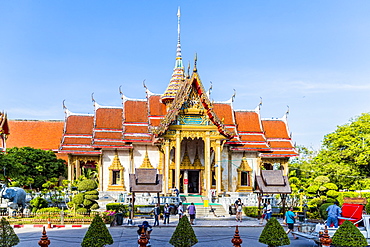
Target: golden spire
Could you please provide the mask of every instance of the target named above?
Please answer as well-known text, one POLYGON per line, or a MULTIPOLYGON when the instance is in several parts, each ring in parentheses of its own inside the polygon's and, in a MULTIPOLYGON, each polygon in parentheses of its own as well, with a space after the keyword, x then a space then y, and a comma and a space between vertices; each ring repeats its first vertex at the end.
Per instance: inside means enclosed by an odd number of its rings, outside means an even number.
POLYGON ((149 159, 147 149, 146 152, 142 165, 138 168, 144 169, 142 168, 150 169, 154 169, 154 168, 151 164, 150 160, 149 159))

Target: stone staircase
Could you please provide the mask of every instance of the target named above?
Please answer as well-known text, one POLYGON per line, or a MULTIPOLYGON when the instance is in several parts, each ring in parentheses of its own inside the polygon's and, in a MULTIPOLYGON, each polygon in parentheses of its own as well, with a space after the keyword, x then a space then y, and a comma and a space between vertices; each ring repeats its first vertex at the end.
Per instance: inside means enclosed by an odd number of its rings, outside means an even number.
POLYGON ((203 205, 204 200, 207 200, 207 197, 197 196, 185 196, 186 200, 182 202, 187 206, 189 204, 193 202, 195 204, 196 210, 196 216, 197 218, 210 217, 227 217, 230 215, 226 211, 221 204, 212 203, 211 204, 209 200, 209 206, 208 208, 204 207, 204 203, 203 205), (213 209, 214 213, 210 210, 213 209))

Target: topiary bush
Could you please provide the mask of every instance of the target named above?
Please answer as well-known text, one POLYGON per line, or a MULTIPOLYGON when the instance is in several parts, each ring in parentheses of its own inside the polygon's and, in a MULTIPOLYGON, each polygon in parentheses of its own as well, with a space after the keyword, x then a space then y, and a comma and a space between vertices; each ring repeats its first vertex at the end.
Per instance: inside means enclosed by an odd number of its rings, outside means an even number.
POLYGON ((106 245, 110 245, 114 242, 112 237, 108 229, 102 219, 99 215, 96 215, 93 220, 86 233, 81 244, 82 247, 102 247, 106 245))
POLYGON ((20 241, 17 235, 14 231, 14 230, 10 225, 8 221, 3 217, 0 222, 0 247, 11 247, 17 245, 20 241))
POLYGON ((78 191, 90 191, 94 190, 98 188, 98 184, 94 180, 90 179, 87 179, 83 180, 79 182, 78 181, 77 187, 78 191))
POLYGON ((266 244, 270 247, 274 247, 278 246, 289 245, 290 241, 285 231, 275 217, 272 217, 267 223, 264 228, 259 238, 259 242, 262 243, 266 244))
POLYGON ((32 207, 32 212, 36 212, 41 209, 44 208, 48 207, 48 203, 44 198, 40 197, 37 197, 33 199, 30 201, 31 209, 32 207))
POLYGON ((243 211, 246 216, 252 217, 256 217, 260 216, 258 214, 258 207, 250 206, 246 207, 243 207, 243 211))
POLYGON ((335 233, 332 239, 332 245, 336 246, 337 247, 361 247, 368 246, 367 242, 365 238, 358 228, 351 222, 349 221, 344 221, 343 223, 338 229, 335 233))
POLYGON ((179 221, 179 222, 169 242, 172 245, 176 247, 190 247, 196 244, 198 241, 195 234, 193 229, 189 221, 187 216, 183 216, 179 221))
POLYGON ((319 209, 319 212, 322 219, 326 220, 328 216, 328 214, 326 210, 331 204, 332 206, 332 203, 325 203, 321 205, 319 209))

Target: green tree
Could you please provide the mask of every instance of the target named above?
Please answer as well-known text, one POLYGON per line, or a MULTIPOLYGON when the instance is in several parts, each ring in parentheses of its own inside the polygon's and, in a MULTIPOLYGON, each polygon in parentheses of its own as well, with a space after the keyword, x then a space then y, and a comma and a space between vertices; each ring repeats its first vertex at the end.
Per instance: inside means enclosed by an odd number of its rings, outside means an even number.
POLYGON ((262 243, 266 244, 270 247, 274 247, 278 246, 289 245, 290 241, 286 233, 281 225, 277 220, 276 218, 272 217, 267 223, 264 228, 259 238, 259 242, 262 243))
POLYGON ((8 221, 3 217, 0 222, 0 247, 11 247, 17 245, 20 241, 14 230, 10 225, 8 221))
MULTIPOLYGON (((99 208, 99 204, 95 201, 99 198, 99 192, 96 190, 98 186, 97 185, 96 181, 91 179, 81 180, 77 185, 77 188, 80 192, 72 198, 72 201, 67 204, 69 207, 77 209, 84 208, 85 208, 87 213, 91 210, 94 210, 99 208)), ((84 210, 82 211, 80 210, 78 211, 83 212, 84 210)))
POLYGON ((40 197, 37 197, 33 199, 30 201, 31 209, 32 207, 32 212, 36 212, 40 209, 48 207, 48 203, 44 198, 40 197))
POLYGON ((370 174, 370 113, 365 113, 353 119, 348 123, 338 127, 333 133, 327 134, 324 138, 322 148, 318 154, 313 160, 312 164, 317 173, 326 176, 341 189, 364 189, 363 185, 368 183, 367 178, 370 174))
POLYGON ((1 156, 1 163, 5 170, 6 177, 5 180, 9 178, 18 182, 19 185, 24 186, 32 186, 33 189, 42 189, 43 184, 52 178, 58 178, 61 176, 65 176, 66 168, 65 161, 56 157, 55 153, 39 149, 35 149, 28 147, 16 148, 18 147, 7 149, 7 153, 1 156))
POLYGON ((81 244, 82 247, 102 247, 106 245, 110 245, 114 242, 112 237, 108 229, 102 219, 99 215, 96 215, 93 220, 86 233, 81 244))
POLYGON ((338 229, 333 236, 332 240, 332 244, 337 247, 361 247, 368 246, 366 239, 357 227, 355 227, 353 223, 349 221, 344 221, 343 223, 338 229))
POLYGON ((198 242, 197 238, 187 216, 183 216, 179 221, 179 222, 169 242, 172 245, 176 247, 190 247, 194 245, 198 242))

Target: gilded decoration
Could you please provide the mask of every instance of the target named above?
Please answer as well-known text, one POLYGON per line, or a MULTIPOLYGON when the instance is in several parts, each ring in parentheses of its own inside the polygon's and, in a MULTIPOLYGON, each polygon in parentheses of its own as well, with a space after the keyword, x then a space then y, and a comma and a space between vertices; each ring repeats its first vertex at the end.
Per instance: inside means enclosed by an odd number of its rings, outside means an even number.
POLYGON ((251 185, 252 178, 251 173, 252 175, 252 169, 248 163, 246 156, 245 158, 245 154, 244 152, 240 166, 237 169, 238 175, 237 192, 252 192, 253 190, 253 189, 251 185), (247 185, 242 185, 242 176, 246 174, 241 174, 243 173, 247 173, 247 177, 246 179, 248 180, 247 185))
POLYGON ((111 191, 117 190, 122 191, 122 190, 125 191, 126 189, 124 184, 124 180, 123 176, 124 172, 124 168, 121 163, 119 159, 117 151, 116 152, 113 161, 109 168, 108 167, 109 173, 108 190, 111 191))
POLYGON ((76 162, 77 161, 87 163, 90 161, 94 161, 95 163, 99 163, 100 157, 98 156, 73 156, 72 158, 72 162, 76 162))
POLYGON ((142 164, 139 168, 142 169, 154 169, 154 167, 152 166, 148 156, 148 153, 147 150, 142 164))

